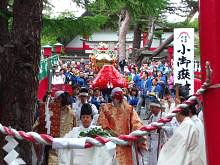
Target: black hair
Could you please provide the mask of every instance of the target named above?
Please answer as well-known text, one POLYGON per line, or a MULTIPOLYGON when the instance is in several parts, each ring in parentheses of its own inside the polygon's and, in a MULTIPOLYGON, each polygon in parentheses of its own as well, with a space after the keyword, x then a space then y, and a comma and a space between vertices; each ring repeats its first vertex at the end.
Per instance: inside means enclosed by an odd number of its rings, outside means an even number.
POLYGON ((146 71, 143 72, 147 75, 147 79, 149 77, 149 73, 146 71))
MULTIPOLYGON (((178 84, 179 86, 179 96, 181 96, 185 98, 185 99, 189 97, 189 89, 185 84, 184 86, 180 84, 178 84)), ((174 89, 174 90, 176 94, 177 87, 175 84, 174 89)))
POLYGON ((80 89, 80 85, 78 84, 76 84, 72 86, 72 89, 76 89, 76 88, 80 89))
POLYGON ((84 103, 81 108, 81 112, 80 117, 80 119, 82 115, 91 115, 91 116, 93 120, 93 114, 91 105, 88 103, 84 103))
POLYGON ((48 95, 44 95, 42 100, 44 101, 42 102, 46 102, 48 95))
POLYGON ((71 102, 69 94, 66 92, 65 92, 60 95, 61 99, 61 105, 62 107, 67 105, 71 105, 71 102))
POLYGON ((130 68, 133 70, 135 70, 136 73, 137 71, 135 67, 130 68))
POLYGON ((47 91, 45 95, 43 97, 42 101, 45 102, 46 102, 48 97, 51 93, 52 92, 47 91))
POLYGON ((99 91, 101 91, 99 87, 95 87, 97 88, 94 88, 93 92, 94 90, 94 92, 98 90, 99 91))
POLYGON ((189 109, 193 116, 194 115, 198 115, 197 109, 196 109, 195 105, 191 105, 189 108, 189 109))
POLYGON ((88 93, 88 89, 84 87, 82 89, 81 87, 80 93, 85 93, 83 92, 88 93))
POLYGON ((189 117, 189 113, 191 111, 187 108, 184 108, 184 110, 180 112, 180 114, 187 117, 188 115, 189 117))
POLYGON ((135 91, 136 93, 135 97, 139 96, 138 95, 138 89, 134 87, 132 88, 131 88, 129 93, 130 93, 131 96, 132 91, 135 91))

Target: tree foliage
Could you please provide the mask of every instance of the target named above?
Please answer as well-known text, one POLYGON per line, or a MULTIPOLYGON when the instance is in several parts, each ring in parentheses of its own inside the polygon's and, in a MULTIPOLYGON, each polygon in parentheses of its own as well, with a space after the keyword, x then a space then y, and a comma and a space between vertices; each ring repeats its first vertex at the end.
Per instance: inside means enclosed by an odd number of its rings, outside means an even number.
POLYGON ((198 23, 198 19, 196 19, 190 22, 188 21, 178 22, 176 23, 162 22, 163 26, 164 26, 170 29, 179 28, 194 28, 197 33, 199 29, 198 23))
POLYGON ((114 14, 120 14, 121 10, 123 9, 127 9, 132 17, 133 20, 137 20, 143 18, 145 18, 149 16, 159 15, 163 9, 169 5, 169 0, 124 0, 96 0, 95 2, 90 4, 90 9, 95 13, 103 14, 108 16, 114 14))
POLYGON ((52 43, 56 42, 57 39, 62 39, 61 41, 65 44, 68 42, 77 35, 81 35, 83 36, 92 34, 94 32, 99 30, 101 26, 102 25, 106 22, 107 18, 107 17, 99 15, 93 16, 86 16, 77 18, 72 14, 68 12, 69 13, 61 13, 63 14, 56 18, 48 18, 44 17, 43 20, 42 39, 42 44, 45 44, 49 42, 52 43))

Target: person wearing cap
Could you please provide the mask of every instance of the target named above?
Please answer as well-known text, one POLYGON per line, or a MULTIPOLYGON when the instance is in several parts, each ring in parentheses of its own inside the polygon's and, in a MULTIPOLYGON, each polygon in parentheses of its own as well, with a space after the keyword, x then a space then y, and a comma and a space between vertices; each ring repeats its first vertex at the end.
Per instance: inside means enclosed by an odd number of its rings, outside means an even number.
MULTIPOLYGON (((93 146, 92 148, 84 149, 59 149, 59 165, 102 165, 100 164, 107 165, 112 165, 114 160, 115 148, 115 144, 112 144, 113 148, 112 150, 114 154, 110 154, 109 150, 105 147, 107 146, 97 147, 93 146)), ((93 113, 91 105, 87 103, 84 103, 81 108, 80 118, 82 125, 78 127, 75 127, 63 137, 66 138, 78 138, 80 134, 81 131, 87 131, 94 128, 99 128, 98 126, 94 126, 92 123, 93 117, 93 113)))
MULTIPOLYGON (((131 133, 131 132, 139 129, 143 127, 143 124, 137 114, 135 110, 133 110, 132 106, 130 106, 124 98, 122 89, 118 87, 117 87, 112 90, 111 95, 112 99, 112 103, 104 104, 101 105, 100 109, 100 113, 97 124, 98 125, 102 126, 103 129, 111 130, 111 131, 114 136, 127 135, 131 133)), ((124 147, 120 146, 116 146, 116 159, 120 165, 131 165, 133 164, 131 154, 132 156, 132 153, 131 146, 124 147)))
POLYGON ((61 75, 59 70, 55 70, 54 76, 52 78, 52 84, 64 84, 65 82, 65 80, 64 80, 62 75, 61 75))
POLYGON ((192 120, 191 120, 189 116, 189 112, 190 112, 188 108, 184 108, 186 109, 182 109, 174 111, 176 114, 176 118, 179 123, 180 123, 179 127, 177 127, 172 136, 164 145, 160 152, 158 161, 158 165, 168 165, 172 164, 179 165, 191 165, 189 164, 196 165, 202 165, 204 164, 200 154, 201 152, 201 147, 199 144, 199 131, 196 127, 192 120))
MULTIPOLYGON (((80 122, 80 118, 81 108, 84 103, 88 103, 89 96, 88 93, 88 89, 86 88, 81 88, 80 92, 77 99, 76 103, 73 103, 72 106, 73 111, 76 113, 77 125, 78 126, 82 125, 81 120, 80 122)), ((90 104, 92 108, 93 115, 93 119, 92 124, 95 125, 98 117, 98 111, 95 105, 90 103, 90 104)))
POLYGON ((189 109, 190 110, 189 115, 191 119, 195 125, 196 127, 199 131, 199 144, 201 147, 201 154, 200 152, 201 158, 202 160, 204 165, 208 164, 207 163, 206 156, 206 148, 205 141, 204 126, 202 121, 198 118, 199 108, 200 103, 199 100, 196 100, 195 103, 190 106, 189 109))
MULTIPOLYGON (((148 144, 149 148, 147 154, 147 161, 149 165, 157 165, 157 163, 158 155, 161 149, 163 144, 167 141, 168 138, 172 136, 173 132, 173 131, 178 125, 177 121, 174 119, 169 123, 168 123, 164 126, 160 127, 158 130, 149 132, 148 137, 148 144)), ((160 119, 164 117, 165 117, 165 113, 163 112, 163 108, 158 99, 155 98, 155 99, 150 102, 149 107, 151 114, 149 117, 148 124, 150 124, 156 122, 160 119)))

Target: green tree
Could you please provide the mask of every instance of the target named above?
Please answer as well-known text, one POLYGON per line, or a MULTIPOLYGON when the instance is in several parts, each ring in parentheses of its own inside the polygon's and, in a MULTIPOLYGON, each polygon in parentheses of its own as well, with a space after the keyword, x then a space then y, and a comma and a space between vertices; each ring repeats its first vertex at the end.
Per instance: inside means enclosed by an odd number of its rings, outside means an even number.
MULTIPOLYGON (((119 61, 121 61, 125 59, 126 53, 126 45, 125 43, 126 39, 126 35, 133 21, 135 25, 142 25, 141 24, 140 20, 144 18, 145 18, 145 20, 151 16, 158 16, 162 9, 163 10, 168 4, 168 0, 138 0, 140 1, 132 0, 96 0, 95 3, 90 3, 90 8, 97 13, 100 13, 109 16, 116 14, 118 17, 118 23, 119 43, 119 61)), ((140 26, 136 29, 140 32, 140 26)))
POLYGON ((68 43, 70 41, 77 35, 83 35, 81 36, 89 35, 96 31, 100 30, 100 27, 106 22, 107 18, 108 17, 100 15, 90 16, 84 16, 77 18, 70 12, 67 11, 62 13, 57 17, 56 18, 52 18, 44 17, 43 20, 42 39, 42 44, 46 44, 49 43, 53 44, 58 41, 63 43, 64 44, 68 43))

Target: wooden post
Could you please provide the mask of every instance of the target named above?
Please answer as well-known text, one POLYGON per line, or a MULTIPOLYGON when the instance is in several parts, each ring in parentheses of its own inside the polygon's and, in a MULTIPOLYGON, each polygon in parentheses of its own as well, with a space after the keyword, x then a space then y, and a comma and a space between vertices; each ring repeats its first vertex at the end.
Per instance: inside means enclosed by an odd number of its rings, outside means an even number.
POLYGON ((176 100, 180 100, 179 91, 179 84, 177 84, 179 83, 175 84, 176 88, 175 94, 176 96, 176 100))

